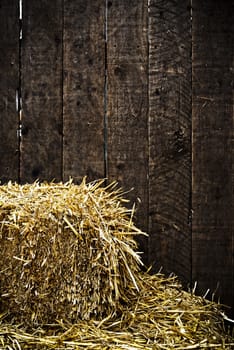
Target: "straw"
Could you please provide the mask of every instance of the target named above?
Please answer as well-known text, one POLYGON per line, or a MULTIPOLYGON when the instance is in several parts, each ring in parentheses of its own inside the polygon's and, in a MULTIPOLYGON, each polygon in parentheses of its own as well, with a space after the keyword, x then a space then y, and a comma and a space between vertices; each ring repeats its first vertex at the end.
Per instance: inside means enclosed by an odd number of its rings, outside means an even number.
POLYGON ((103 180, 88 183, 84 180, 79 186, 70 181, 66 183, 39 183, 20 185, 10 182, 0 188, 0 350, 54 349, 61 350, 95 349, 136 350, 230 349, 234 349, 234 340, 224 327, 225 314, 222 306, 195 295, 195 289, 190 292, 184 291, 176 276, 166 276, 160 273, 152 275, 140 270, 141 262, 135 239, 136 235, 143 234, 133 223, 133 211, 126 209, 122 191, 113 183, 105 187, 103 180))
POLYGON ((132 234, 141 234, 130 219, 132 213, 122 205, 121 190, 117 189, 115 183, 109 185, 108 189, 103 187, 103 180, 86 184, 85 180, 79 185, 75 185, 70 181, 66 183, 39 183, 20 185, 10 183, 0 187, 0 242, 1 246, 0 259, 0 275, 1 279, 0 290, 2 302, 2 308, 7 307, 8 311, 15 316, 15 322, 22 322, 32 324, 53 322, 57 319, 66 319, 70 321, 75 321, 79 318, 88 320, 92 316, 103 318, 111 313, 117 313, 122 307, 122 302, 127 302, 139 287, 139 278, 137 273, 141 262, 139 255, 135 250, 137 246, 132 234))
POLYGON ((142 288, 139 294, 124 307, 121 314, 117 317, 107 317, 100 320, 92 319, 88 321, 81 320, 73 325, 65 320, 59 321, 55 324, 41 326, 26 332, 24 327, 4 323, 0 324, 0 345, 2 343, 2 349, 9 349, 9 347, 20 350, 21 349, 93 349, 97 350, 110 349, 121 350, 119 349, 138 350, 143 349, 148 350, 175 349, 179 350, 190 349, 234 349, 234 339, 225 330, 220 305, 184 291, 175 276, 169 277, 159 274, 151 276, 146 273, 140 273, 142 288))

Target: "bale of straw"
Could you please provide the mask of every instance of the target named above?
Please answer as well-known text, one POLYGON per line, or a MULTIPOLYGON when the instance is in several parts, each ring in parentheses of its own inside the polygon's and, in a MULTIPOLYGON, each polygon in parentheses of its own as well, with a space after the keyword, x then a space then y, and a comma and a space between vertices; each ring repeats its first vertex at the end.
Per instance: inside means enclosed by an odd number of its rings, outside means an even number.
POLYGON ((37 183, 21 185, 10 182, 6 185, 0 186, 0 288, 1 312, 8 311, 14 322, 28 324, 50 323, 65 319, 72 323, 80 319, 87 320, 91 318, 100 319, 111 314, 117 314, 125 303, 135 296, 140 288, 141 280, 138 273, 141 261, 139 255, 136 251, 136 243, 132 235, 141 234, 140 230, 135 227, 132 221, 132 211, 125 208, 121 191, 117 189, 115 183, 103 188, 104 181, 98 181, 87 184, 85 180, 79 185, 75 185, 70 181, 66 183, 37 183))
POLYGON ((185 292, 175 276, 166 277, 159 273, 155 275, 139 271, 140 261, 133 235, 142 233, 132 223, 132 212, 126 209, 120 190, 116 190, 115 183, 104 189, 102 180, 88 184, 84 181, 78 187, 70 182, 63 184, 35 184, 22 186, 10 183, 0 187, 0 304, 0 349, 6 350, 13 349, 23 350, 76 349, 150 350, 187 349, 234 349, 233 335, 227 333, 224 327, 224 316, 220 305, 197 296, 192 292, 185 292))

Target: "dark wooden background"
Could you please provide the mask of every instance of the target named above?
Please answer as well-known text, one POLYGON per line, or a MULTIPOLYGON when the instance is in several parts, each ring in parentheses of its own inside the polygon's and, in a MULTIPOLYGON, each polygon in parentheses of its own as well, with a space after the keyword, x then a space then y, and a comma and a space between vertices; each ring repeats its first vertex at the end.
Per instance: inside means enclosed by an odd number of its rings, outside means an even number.
POLYGON ((77 183, 86 175, 91 180, 106 177, 108 182, 116 179, 125 191, 134 188, 126 196, 137 205, 136 222, 141 229, 149 233, 149 238, 140 240, 140 246, 144 253, 144 261, 156 271, 162 266, 165 273, 175 272, 186 288, 197 283, 196 293, 202 295, 210 290, 206 297, 219 299, 230 306, 234 306, 234 279, 233 186, 234 182, 233 107, 234 10, 232 1, 205 0, 187 0, 85 0, 22 0, 22 20, 19 15, 20 0, 0 0, 0 175, 1 183, 11 180, 23 183, 37 180, 66 180, 72 176, 77 183))

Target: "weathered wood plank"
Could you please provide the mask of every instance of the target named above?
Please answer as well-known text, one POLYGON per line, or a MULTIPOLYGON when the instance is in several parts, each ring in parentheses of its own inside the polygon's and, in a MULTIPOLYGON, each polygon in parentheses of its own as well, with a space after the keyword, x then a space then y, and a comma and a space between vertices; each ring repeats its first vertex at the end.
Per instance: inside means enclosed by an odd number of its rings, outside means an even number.
POLYGON ((19 12, 18 3, 12 0, 2 0, 0 4, 0 50, 1 52, 0 59, 0 121, 1 125, 0 130, 0 179, 1 183, 11 180, 16 181, 18 180, 18 176, 19 154, 17 132, 18 126, 18 114, 16 106, 16 92, 19 82, 19 62, 18 58, 19 54, 19 12))
POLYGON ((175 272, 186 285, 190 280, 191 270, 191 227, 190 223, 191 181, 191 70, 191 23, 189 1, 185 0, 179 1, 173 1, 151 0, 149 6, 149 161, 149 214, 150 226, 149 255, 150 262, 154 264, 154 270, 158 270, 162 266, 165 273, 175 272))
MULTIPOLYGON (((134 190, 127 194, 131 207, 135 201, 137 205, 136 224, 143 230, 148 231, 148 127, 148 81, 147 74, 148 62, 147 39, 147 16, 148 12, 147 1, 129 1, 119 0, 119 1, 108 1, 107 26, 107 79, 108 83, 107 90, 107 173, 109 182, 116 179, 124 190, 130 190, 133 186, 134 190), (140 205, 137 201, 138 197, 140 200, 140 205)), ((147 239, 139 239, 140 247, 147 255, 147 239)))
POLYGON ((234 17, 234 9, 233 2, 206 1, 194 0, 193 5, 193 132, 193 280, 198 282, 198 293, 204 293, 210 288, 209 298, 216 290, 216 298, 220 297, 221 301, 233 307, 234 313, 234 260, 233 203, 234 197, 233 188, 234 182, 233 163, 234 159, 233 136, 233 97, 234 17))
POLYGON ((32 0, 30 1, 23 1, 23 30, 22 53, 22 101, 23 105, 22 124, 21 161, 20 177, 22 182, 31 182, 38 178, 41 180, 61 179, 62 139, 62 11, 62 0, 50 1, 43 0, 41 1, 32 0))
POLYGON ((63 156, 63 172, 65 180, 72 176, 78 183, 86 175, 89 181, 105 177, 104 164, 104 103, 105 81, 105 39, 104 34, 105 12, 105 0, 92 1, 72 0, 64 0, 64 106, 64 133, 63 156))

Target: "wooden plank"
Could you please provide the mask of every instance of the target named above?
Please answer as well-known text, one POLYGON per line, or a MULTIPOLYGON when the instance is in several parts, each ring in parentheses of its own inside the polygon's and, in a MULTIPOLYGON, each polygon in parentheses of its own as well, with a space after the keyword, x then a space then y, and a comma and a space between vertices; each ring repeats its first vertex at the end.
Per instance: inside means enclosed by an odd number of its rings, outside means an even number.
MULTIPOLYGON (((129 207, 135 202, 138 206, 135 221, 138 226, 144 231, 148 231, 148 119, 148 79, 147 75, 148 61, 147 34, 147 17, 148 11, 147 1, 129 1, 119 0, 119 1, 108 1, 107 18, 107 127, 107 173, 109 181, 117 180, 120 186, 127 191, 133 188, 135 189, 125 196, 130 199, 129 207), (140 201, 138 204, 138 197, 140 201)), ((148 252, 148 244, 147 239, 139 239, 140 247, 146 254, 144 260, 147 261, 146 256, 148 252)))
POLYGON ((149 148, 149 213, 150 227, 149 258, 156 272, 162 265, 164 273, 175 273, 185 285, 190 281, 191 270, 191 224, 190 220, 191 198, 191 87, 191 23, 189 1, 185 0, 178 2, 173 1, 151 0, 149 4, 149 148))
POLYGON ((33 0, 29 1, 23 1, 23 26, 22 59, 22 101, 23 105, 22 124, 21 161, 20 177, 22 182, 31 182, 38 178, 41 180, 60 180, 62 175, 61 173, 62 151, 62 11, 62 0, 50 1, 44 0, 40 1, 33 0))
POLYGON ((64 106, 64 117, 63 172, 65 180, 72 176, 76 182, 80 182, 85 175, 89 181, 105 177, 104 164, 104 103, 105 81, 105 39, 104 34, 105 12, 105 0, 100 0, 96 1, 64 0, 64 106))
POLYGON ((233 162, 234 158, 233 145, 233 70, 234 44, 233 40, 234 32, 234 7, 232 2, 226 2, 193 0, 193 7, 193 142, 193 280, 198 282, 198 293, 204 293, 210 288, 209 299, 216 290, 216 299, 220 298, 222 302, 232 306, 234 314, 234 264, 233 201, 234 197, 233 188, 234 183, 233 162))
POLYGON ((18 180, 18 170, 19 156, 17 132, 18 126, 18 113, 16 107, 16 92, 19 82, 19 62, 18 58, 19 54, 19 12, 18 3, 12 0, 2 0, 0 4, 0 49, 1 53, 0 58, 0 118, 1 125, 0 132, 0 179, 1 183, 11 180, 16 181, 18 180))

